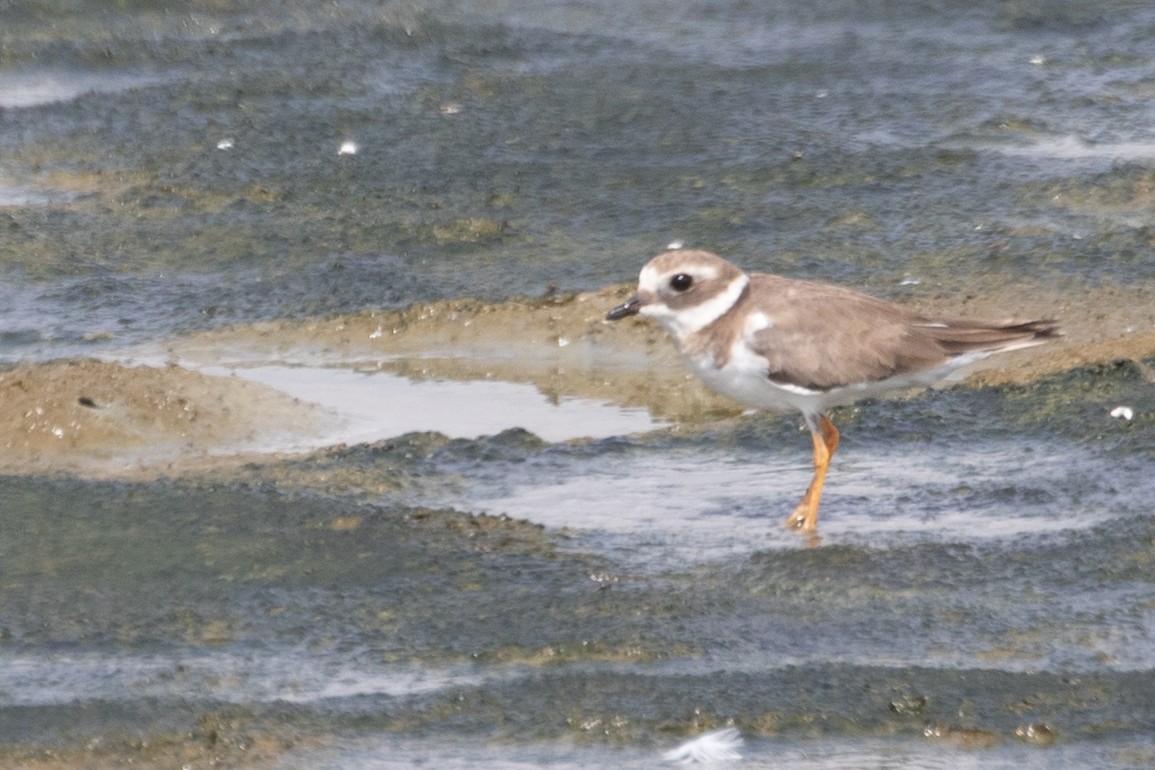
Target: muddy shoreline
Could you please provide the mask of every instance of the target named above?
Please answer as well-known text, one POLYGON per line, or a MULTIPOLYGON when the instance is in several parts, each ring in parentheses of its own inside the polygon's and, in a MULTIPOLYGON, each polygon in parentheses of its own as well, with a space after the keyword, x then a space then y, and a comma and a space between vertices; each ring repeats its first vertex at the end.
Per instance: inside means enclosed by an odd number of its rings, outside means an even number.
POLYGON ((665 752, 716 727, 740 731, 744 766, 807 770, 834 767, 1150 767, 1155 765, 1155 583, 1152 576, 1155 443, 1155 104, 1154 9, 1140 4, 862 4, 452 3, 95 3, 15 4, 0 27, 0 563, 0 769, 361 770, 412 767, 653 770, 665 752), (755 415, 702 389, 659 327, 639 319, 605 323, 647 259, 674 242, 710 250, 748 269, 841 284, 939 316, 1057 318, 1063 340, 987 360, 960 383, 835 410, 843 441, 825 488, 820 542, 804 542, 781 525, 812 478, 811 441, 797 414, 755 415))
MULTIPOLYGON (((577 397, 644 409, 676 423, 700 424, 740 413, 738 406, 707 391, 689 376, 660 327, 637 319, 612 325, 603 321, 604 311, 630 291, 628 284, 597 291, 494 304, 463 300, 421 304, 398 312, 366 312, 344 316, 228 327, 126 351, 105 360, 75 360, 17 365, 0 372, 0 428, 8 438, 0 447, 0 470, 8 473, 71 474, 86 478, 142 479, 223 471, 247 463, 280 459, 252 449, 269 433, 309 439, 331 417, 322 408, 236 376, 211 376, 196 370, 205 367, 241 367, 272 363, 394 373, 414 380, 501 381, 530 384, 551 400, 577 397)), ((1004 317, 1003 308, 1015 308, 1017 317, 1056 317, 1066 336, 1059 342, 995 358, 966 379, 968 385, 1021 384, 1072 368, 1155 356, 1155 287, 1102 285, 1093 287, 978 287, 962 295, 924 289, 898 300, 929 314, 1004 317)))

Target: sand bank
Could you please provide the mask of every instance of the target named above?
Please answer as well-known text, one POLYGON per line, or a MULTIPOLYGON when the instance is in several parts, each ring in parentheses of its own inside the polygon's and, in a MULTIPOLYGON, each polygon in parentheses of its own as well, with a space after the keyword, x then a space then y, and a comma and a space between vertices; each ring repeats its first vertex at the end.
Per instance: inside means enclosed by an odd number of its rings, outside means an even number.
MULTIPOLYGON (((686 371, 663 331, 647 321, 603 322, 604 312, 631 291, 628 285, 598 291, 495 304, 459 300, 417 305, 405 310, 229 327, 123 352, 113 360, 79 360, 22 365, 0 372, 0 423, 7 438, 0 447, 0 470, 12 473, 64 473, 95 477, 135 478, 186 474, 424 429, 452 433, 451 425, 474 413, 491 417, 472 428, 478 435, 521 426, 552 440, 642 431, 673 422, 701 422, 737 414, 741 408, 704 390, 686 371), (398 396, 398 376, 406 383, 515 383, 523 390, 477 389, 438 396, 434 387, 398 396), (392 411, 409 418, 400 422, 375 419, 392 411), (637 417, 642 408, 657 421, 637 417)), ((1061 342, 997 357, 967 379, 970 384, 1022 383, 1079 366, 1155 355, 1155 310, 1151 287, 988 287, 961 295, 938 294, 931 286, 904 301, 930 314, 1004 317, 1012 307, 1019 317, 1058 317, 1067 336, 1061 342)))

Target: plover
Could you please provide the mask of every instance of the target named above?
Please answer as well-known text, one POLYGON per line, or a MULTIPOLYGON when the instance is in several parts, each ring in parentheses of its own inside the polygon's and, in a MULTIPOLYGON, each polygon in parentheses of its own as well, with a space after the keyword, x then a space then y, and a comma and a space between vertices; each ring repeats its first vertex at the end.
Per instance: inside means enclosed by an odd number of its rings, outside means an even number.
POLYGON ((812 435, 814 474, 808 489, 785 523, 789 528, 812 534, 817 530, 818 511, 827 469, 839 443, 839 432, 826 414, 830 408, 871 396, 935 384, 957 370, 989 355, 1040 344, 1062 335, 1055 320, 1003 321, 928 317, 892 303, 839 286, 744 271, 712 253, 698 250, 673 250, 656 256, 641 270, 636 294, 607 313, 607 321, 638 315, 656 320, 670 333, 690 368, 708 387, 746 406, 770 410, 799 409, 812 435))

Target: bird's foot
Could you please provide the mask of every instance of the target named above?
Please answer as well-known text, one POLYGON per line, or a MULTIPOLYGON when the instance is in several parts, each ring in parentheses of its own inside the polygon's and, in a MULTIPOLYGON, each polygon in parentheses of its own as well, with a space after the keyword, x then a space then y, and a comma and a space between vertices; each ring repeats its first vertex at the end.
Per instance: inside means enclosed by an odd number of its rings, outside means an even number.
POLYGON ((814 533, 817 528, 817 511, 812 509, 804 500, 786 520, 784 524, 786 528, 799 533, 810 534, 814 533))
POLYGON ((806 539, 806 545, 812 548, 820 546, 821 541, 817 533, 816 519, 812 523, 808 522, 808 510, 806 506, 800 505, 784 522, 786 528, 806 539))

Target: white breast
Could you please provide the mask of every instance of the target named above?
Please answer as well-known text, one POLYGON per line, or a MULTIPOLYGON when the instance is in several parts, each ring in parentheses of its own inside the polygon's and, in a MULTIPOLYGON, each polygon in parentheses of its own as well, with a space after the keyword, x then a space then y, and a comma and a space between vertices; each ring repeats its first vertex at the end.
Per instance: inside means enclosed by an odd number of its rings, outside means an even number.
POLYGON ((711 389, 746 406, 760 409, 779 410, 795 409, 805 412, 821 411, 825 393, 795 386, 776 384, 767 377, 768 363, 766 359, 755 354, 741 341, 733 346, 729 360, 722 366, 717 366, 713 357, 687 357, 688 363, 696 375, 711 389))
POLYGON ((756 353, 752 345, 756 333, 773 326, 773 319, 762 312, 756 311, 748 314, 743 323, 743 334, 735 340, 726 356, 720 357, 726 362, 719 366, 715 356, 686 356, 691 368, 706 385, 717 392, 749 407, 774 410, 796 409, 805 412, 821 409, 824 393, 794 386, 776 384, 768 378, 769 363, 766 358, 756 353))

